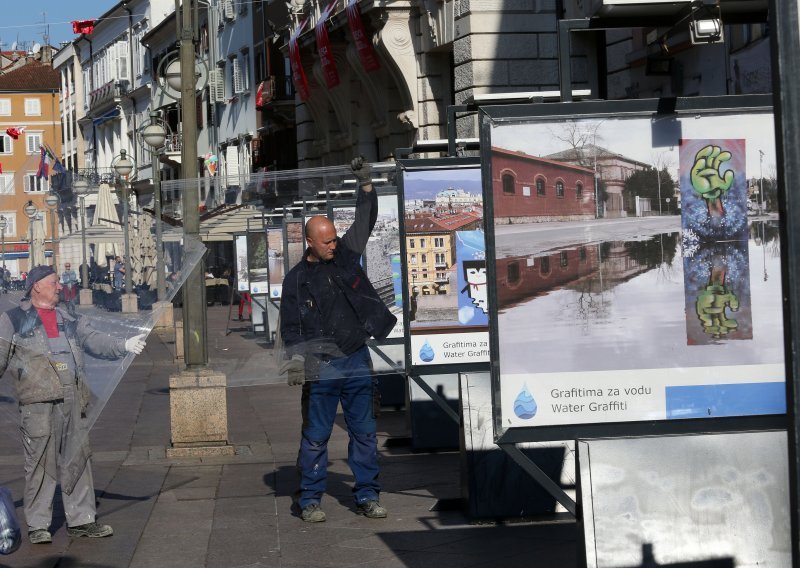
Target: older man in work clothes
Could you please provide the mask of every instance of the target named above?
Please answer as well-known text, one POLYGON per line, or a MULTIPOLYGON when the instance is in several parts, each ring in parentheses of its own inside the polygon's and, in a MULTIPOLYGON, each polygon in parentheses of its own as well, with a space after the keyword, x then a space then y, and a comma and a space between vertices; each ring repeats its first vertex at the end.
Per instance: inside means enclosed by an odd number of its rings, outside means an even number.
POLYGON ((89 392, 85 381, 82 349, 103 358, 119 358, 130 352, 140 354, 144 347, 144 334, 127 339, 115 338, 92 329, 87 318, 76 318, 57 305, 61 286, 53 267, 36 265, 30 272, 26 281, 26 293, 20 305, 0 315, 0 377, 8 367, 15 384, 21 419, 21 427, 25 456, 25 484, 24 507, 30 541, 36 545, 53 542, 49 529, 57 480, 60 481, 68 535, 74 537, 105 537, 114 534, 111 526, 95 523, 96 507, 90 460, 90 452, 84 418, 89 400, 89 392))
POLYGON ((322 216, 312 217, 306 225, 307 249, 302 260, 288 273, 283 283, 280 330, 289 360, 284 363, 282 371, 287 372, 289 385, 303 385, 303 426, 298 461, 301 479, 298 505, 304 522, 323 522, 326 517, 319 504, 326 487, 328 454, 327 444, 332 431, 338 404, 341 400, 349 437, 348 462, 355 478, 353 490, 357 512, 371 518, 385 518, 388 512, 379 504, 379 495, 376 426, 373 405, 374 383, 366 341, 371 336, 383 340, 397 322, 376 292, 361 267, 360 259, 377 219, 377 196, 372 186, 370 168, 360 157, 351 164, 359 183, 354 223, 339 240, 333 222, 322 216))

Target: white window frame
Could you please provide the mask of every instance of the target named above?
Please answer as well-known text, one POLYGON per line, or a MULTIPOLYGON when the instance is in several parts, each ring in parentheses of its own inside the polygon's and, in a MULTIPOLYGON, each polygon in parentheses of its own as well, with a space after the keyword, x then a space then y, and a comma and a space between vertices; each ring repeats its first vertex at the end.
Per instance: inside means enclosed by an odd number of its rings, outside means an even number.
POLYGON ((24 112, 25 116, 41 116, 41 102, 39 98, 24 98, 24 112))
POLYGON ((14 144, 14 140, 6 134, 0 134, 3 139, 3 151, 0 151, 0 155, 13 154, 14 150, 13 148, 14 144))
POLYGON ((0 101, 0 116, 11 116, 11 98, 2 98, 0 101))
POLYGON ((235 95, 240 94, 244 92, 243 85, 243 80, 240 62, 238 57, 234 57, 230 59, 231 65, 231 79, 232 93, 235 95))
POLYGON ((36 154, 40 152, 42 144, 42 132, 36 133, 26 133, 26 154, 36 154))
POLYGON ((7 221, 7 226, 5 232, 5 237, 7 238, 16 236, 17 227, 16 216, 17 215, 16 211, 0 211, 0 216, 4 216, 7 221))
POLYGON ((24 179, 24 189, 25 193, 45 193, 49 191, 49 180, 44 178, 36 178, 36 172, 26 172, 24 179))
POLYGON ((14 172, 5 172, 0 175, 0 195, 15 195, 14 178, 14 172))
POLYGON ((242 67, 241 71, 242 75, 242 85, 244 93, 249 93, 251 88, 250 77, 250 56, 249 51, 243 51, 242 54, 242 67))

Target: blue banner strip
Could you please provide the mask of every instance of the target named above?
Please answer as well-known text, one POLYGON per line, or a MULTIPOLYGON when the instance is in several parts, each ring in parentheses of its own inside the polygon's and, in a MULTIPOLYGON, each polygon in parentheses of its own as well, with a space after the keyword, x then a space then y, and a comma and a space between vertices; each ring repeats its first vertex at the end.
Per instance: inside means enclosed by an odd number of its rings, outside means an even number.
POLYGON ((785 382, 770 382, 768 383, 755 383, 681 386, 665 387, 667 419, 678 419, 780 414, 786 413, 785 382))

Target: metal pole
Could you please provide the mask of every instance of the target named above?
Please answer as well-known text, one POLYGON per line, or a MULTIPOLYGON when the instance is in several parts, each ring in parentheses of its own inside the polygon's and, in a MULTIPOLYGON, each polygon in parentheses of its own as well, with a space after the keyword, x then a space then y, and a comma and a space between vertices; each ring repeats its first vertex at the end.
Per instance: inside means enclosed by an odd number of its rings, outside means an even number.
POLYGON ((125 294, 132 294, 132 264, 130 256, 129 229, 129 204, 127 188, 127 180, 123 179, 122 182, 123 208, 123 228, 124 250, 125 274, 124 276, 125 294))
POLYGON ((800 155, 796 150, 800 141, 800 130, 796 127, 800 119, 800 58, 796 57, 800 49, 800 34, 797 27, 800 22, 800 7, 796 1, 771 0, 768 7, 772 58, 772 72, 775 112, 776 155, 778 182, 778 206, 781 213, 780 233, 781 237, 781 271, 784 324, 784 351, 785 355, 789 478, 790 541, 792 549, 792 565, 797 565, 800 560, 800 502, 800 363, 798 338, 800 338, 800 212, 800 202, 792 184, 800 174, 800 155))
POLYGON ((81 214, 81 231, 82 253, 82 263, 81 268, 82 288, 84 289, 88 289, 88 266, 86 252, 86 220, 85 197, 84 195, 79 195, 79 203, 81 214))
POLYGON ((156 253, 157 295, 157 300, 162 301, 165 297, 165 271, 163 255, 163 248, 162 215, 161 210, 162 204, 161 200, 160 179, 160 173, 158 169, 158 151, 154 149, 151 153, 152 159, 152 163, 154 198, 154 210, 156 221, 155 233, 156 243, 156 253))
POLYGON ((759 195, 760 209, 759 213, 763 215, 764 209, 764 203, 763 180, 763 162, 764 152, 761 150, 759 150, 760 157, 759 158, 760 175, 759 186, 759 195))
POLYGON ((2 268, 5 272, 6 264, 5 241, 5 228, 3 228, 3 229, 0 233, 0 239, 2 242, 2 268))
POLYGON ((57 256, 56 248, 55 225, 56 227, 55 220, 56 210, 52 209, 50 212, 51 216, 51 237, 52 259, 52 265, 57 274, 58 271, 57 256))
MULTIPOLYGON (((199 239, 199 197, 196 185, 198 176, 196 104, 195 55, 193 20, 190 0, 183 0, 180 22, 180 64, 182 80, 181 93, 181 109, 183 142, 181 159, 185 184, 183 195, 183 220, 184 234, 189 238, 199 239)), ((208 361, 207 353, 206 296, 204 277, 204 264, 201 260, 185 282, 183 289, 184 358, 187 368, 206 366, 208 361)))

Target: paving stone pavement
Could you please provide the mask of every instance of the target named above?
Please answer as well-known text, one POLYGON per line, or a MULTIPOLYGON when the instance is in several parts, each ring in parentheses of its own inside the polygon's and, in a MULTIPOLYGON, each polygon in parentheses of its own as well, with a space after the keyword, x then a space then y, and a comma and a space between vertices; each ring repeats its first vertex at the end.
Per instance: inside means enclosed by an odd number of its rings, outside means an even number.
MULTIPOLYGON (((388 518, 373 520, 356 515, 351 496, 352 478, 346 460, 348 439, 340 413, 330 444, 329 489, 322 503, 327 516, 326 523, 303 524, 291 504, 296 484, 295 461, 300 429, 300 390, 279 382, 274 351, 250 333, 245 323, 231 321, 232 333, 225 335, 229 308, 221 306, 208 309, 210 365, 234 376, 232 383, 244 385, 228 388, 229 437, 237 452, 233 457, 166 459, 166 449, 170 443, 168 376, 178 369, 173 361, 174 341, 170 336, 151 334, 144 354, 134 360, 92 430, 93 466, 99 521, 114 526, 114 537, 103 539, 71 539, 67 536, 61 501, 56 497, 52 544, 32 546, 26 539, 17 553, 0 559, 0 567, 56 568, 181 567, 259 568, 264 567, 486 567, 575 566, 577 559, 576 524, 559 516, 533 522, 472 523, 458 510, 436 506, 461 497, 460 454, 454 451, 418 452, 390 441, 409 436, 405 410, 384 410, 378 420, 383 505, 389 510, 388 518)), ((16 500, 18 517, 22 525, 23 460, 17 432, 0 437, 0 483, 10 488, 16 500)))

